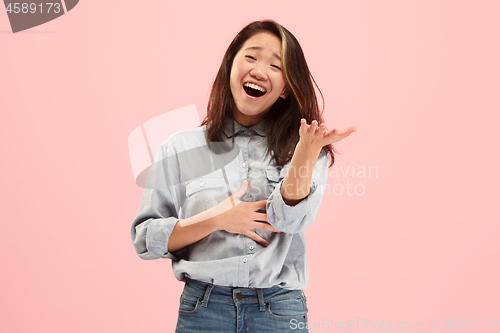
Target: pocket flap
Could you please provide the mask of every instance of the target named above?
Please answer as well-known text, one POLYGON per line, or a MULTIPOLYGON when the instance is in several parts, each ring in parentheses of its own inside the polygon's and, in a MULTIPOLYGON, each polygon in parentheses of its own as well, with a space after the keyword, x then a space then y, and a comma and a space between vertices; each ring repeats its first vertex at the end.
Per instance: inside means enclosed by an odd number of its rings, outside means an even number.
POLYGON ((225 182, 223 177, 211 177, 213 178, 203 177, 205 178, 200 178, 189 181, 186 185, 186 196, 189 196, 195 193, 203 190, 219 188, 226 186, 225 182))
POLYGON ((275 182, 279 182, 279 175, 280 177, 279 171, 274 168, 266 168, 265 173, 266 171, 266 176, 268 179, 269 180, 275 182))

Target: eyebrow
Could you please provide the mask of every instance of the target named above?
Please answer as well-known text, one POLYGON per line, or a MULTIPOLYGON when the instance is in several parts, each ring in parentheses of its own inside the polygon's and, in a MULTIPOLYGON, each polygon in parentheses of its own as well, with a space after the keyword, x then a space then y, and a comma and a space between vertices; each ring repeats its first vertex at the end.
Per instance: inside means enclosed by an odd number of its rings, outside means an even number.
MULTIPOLYGON (((259 46, 251 46, 253 47, 249 47, 244 50, 263 50, 263 48, 259 46)), ((277 58, 277 59, 281 61, 281 57, 276 53, 273 53, 273 56, 277 58)))

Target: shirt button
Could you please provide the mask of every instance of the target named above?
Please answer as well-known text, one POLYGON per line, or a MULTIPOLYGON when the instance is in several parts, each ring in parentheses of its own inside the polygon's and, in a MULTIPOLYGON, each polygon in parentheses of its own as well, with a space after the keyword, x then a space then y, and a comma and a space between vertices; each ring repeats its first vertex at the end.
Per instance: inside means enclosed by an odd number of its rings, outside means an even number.
POLYGON ((243 262, 245 263, 249 260, 247 258, 243 258, 243 262))
POLYGON ((204 186, 204 182, 202 180, 200 183, 200 187, 203 187, 204 186))
POLYGON ((249 247, 250 250, 253 250, 254 248, 253 244, 252 246, 251 244, 249 247))
POLYGON ((242 284, 242 287, 246 287, 247 285, 246 284, 242 284))
POLYGON ((245 161, 244 163, 243 161, 242 167, 245 167, 246 165, 245 161))

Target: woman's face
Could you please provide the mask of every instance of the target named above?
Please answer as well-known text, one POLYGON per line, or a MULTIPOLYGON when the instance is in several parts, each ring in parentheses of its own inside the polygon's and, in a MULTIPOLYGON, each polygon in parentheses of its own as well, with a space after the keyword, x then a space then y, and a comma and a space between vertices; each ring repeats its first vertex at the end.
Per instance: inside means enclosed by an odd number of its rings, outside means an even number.
POLYGON ((281 42, 279 38, 272 34, 267 32, 261 32, 254 35, 247 40, 235 57, 232 65, 230 77, 230 85, 231 91, 236 107, 234 116, 236 121, 245 127, 249 127, 259 122, 266 117, 267 113, 278 98, 285 98, 285 83, 281 69, 281 42))

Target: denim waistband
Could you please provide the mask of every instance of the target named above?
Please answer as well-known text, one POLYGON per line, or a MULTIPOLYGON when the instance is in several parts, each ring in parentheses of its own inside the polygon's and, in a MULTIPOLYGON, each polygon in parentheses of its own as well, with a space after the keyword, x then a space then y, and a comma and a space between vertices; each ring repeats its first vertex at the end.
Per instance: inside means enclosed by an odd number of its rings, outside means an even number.
POLYGON ((229 302, 236 304, 249 303, 258 303, 260 311, 265 311, 265 307, 267 302, 287 299, 297 297, 301 295, 305 296, 302 290, 296 290, 284 289, 280 287, 262 288, 229 287, 210 284, 191 279, 187 279, 185 284, 184 291, 189 293, 199 298, 203 307, 207 306, 209 300, 229 302))

